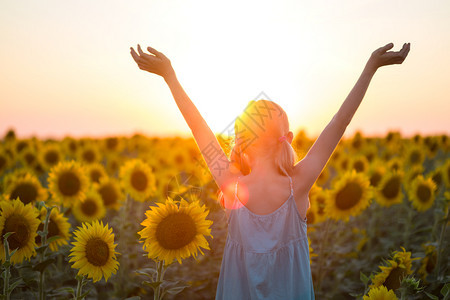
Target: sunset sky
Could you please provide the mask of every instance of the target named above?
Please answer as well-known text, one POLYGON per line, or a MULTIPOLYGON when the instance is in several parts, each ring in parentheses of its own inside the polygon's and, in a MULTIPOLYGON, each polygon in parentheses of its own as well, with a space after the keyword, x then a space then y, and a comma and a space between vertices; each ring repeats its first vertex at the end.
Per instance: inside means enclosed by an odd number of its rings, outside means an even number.
POLYGON ((389 130, 397 130, 407 137, 414 134, 450 134, 450 1, 346 1, 193 1, 189 0, 129 1, 20 1, 4 0, 0 5, 0 138, 12 127, 20 138, 32 136, 60 138, 66 135, 80 136, 129 135, 137 132, 153 135, 189 135, 190 131, 177 107, 167 86, 162 78, 139 69, 130 55, 130 48, 140 44, 145 50, 149 45, 166 54, 171 60, 179 80, 214 132, 219 133, 226 129, 247 103, 262 92, 285 109, 289 118, 292 132, 304 128, 309 136, 317 136, 332 118, 354 85, 371 53, 390 42, 394 43, 393 51, 398 51, 405 42, 411 42, 410 53, 403 64, 383 67, 377 71, 361 104, 346 132, 350 137, 357 129, 368 135, 384 135, 389 130))

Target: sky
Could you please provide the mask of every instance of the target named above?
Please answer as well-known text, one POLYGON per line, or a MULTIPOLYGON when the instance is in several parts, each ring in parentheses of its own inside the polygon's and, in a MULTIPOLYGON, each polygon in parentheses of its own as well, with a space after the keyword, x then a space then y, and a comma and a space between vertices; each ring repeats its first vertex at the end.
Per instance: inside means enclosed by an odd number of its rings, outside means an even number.
POLYGON ((153 47, 168 56, 180 82, 211 128, 216 133, 224 132, 249 102, 262 93, 283 107, 288 114, 291 131, 305 130, 310 137, 319 135, 338 110, 356 82, 372 52, 390 42, 394 43, 393 51, 397 51, 408 41, 412 48, 403 64, 381 67, 374 76, 363 100, 344 134, 348 137, 359 131, 368 136, 383 136, 390 130, 400 131, 403 136, 441 134, 450 134, 450 55, 450 4, 449 0, 431 1, 370 1, 366 0, 316 1, 283 0, 277 1, 199 1, 193 0, 126 1, 108 0, 24 1, 2 0, 0 6, 0 138, 12 127, 19 137, 61 138, 68 135, 76 137, 97 137, 140 133, 163 136, 191 136, 190 130, 179 111, 168 87, 160 76, 140 70, 130 55, 130 47, 153 47))

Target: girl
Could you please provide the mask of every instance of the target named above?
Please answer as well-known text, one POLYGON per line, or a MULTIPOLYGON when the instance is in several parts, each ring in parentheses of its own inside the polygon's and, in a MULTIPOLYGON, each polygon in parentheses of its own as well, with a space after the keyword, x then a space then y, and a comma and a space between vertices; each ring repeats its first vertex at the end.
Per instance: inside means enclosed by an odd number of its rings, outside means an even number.
POLYGON ((371 80, 378 68, 382 66, 402 63, 410 50, 410 43, 405 43, 399 52, 387 51, 393 47, 391 43, 374 51, 371 55, 358 81, 337 112, 302 160, 295 164, 294 150, 290 145, 294 136, 290 130, 286 113, 274 102, 265 100, 251 101, 243 113, 235 120, 235 145, 228 159, 215 136, 206 123, 179 83, 170 61, 164 54, 150 47, 146 48, 151 54, 144 53, 138 44, 137 52, 131 47, 131 54, 140 69, 162 76, 168 85, 176 102, 192 133, 214 179, 221 191, 221 204, 226 210, 228 221, 228 232, 215 299, 315 299, 309 261, 309 249, 306 231, 306 214, 309 207, 309 191, 324 168, 361 102, 371 80))

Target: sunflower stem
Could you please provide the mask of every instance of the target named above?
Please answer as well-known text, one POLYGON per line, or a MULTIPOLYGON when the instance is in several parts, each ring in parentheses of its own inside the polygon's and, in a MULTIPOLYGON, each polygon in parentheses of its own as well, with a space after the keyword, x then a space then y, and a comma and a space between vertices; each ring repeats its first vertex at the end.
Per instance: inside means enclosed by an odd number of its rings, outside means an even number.
MULTIPOLYGON (((161 282, 163 279, 164 261, 165 260, 159 260, 161 261, 157 261, 157 275, 156 282, 161 282)), ((161 284, 158 284, 155 290, 154 299, 155 300, 160 300, 160 288, 161 284)))
MULTIPOLYGON (((41 237, 41 243, 42 247, 47 245, 48 225, 51 212, 51 210, 55 207, 53 206, 48 208, 45 206, 47 210, 47 212, 46 217, 44 222, 43 233, 44 233, 41 237)), ((40 270, 39 285, 38 287, 39 291, 39 300, 43 300, 44 298, 44 283, 45 277, 44 275, 45 269, 40 270)), ((40 262, 42 263, 45 257, 46 252, 47 248, 44 248, 43 252, 41 254, 40 258, 40 262)))
POLYGON ((11 276, 10 271, 10 261, 9 244, 7 240, 8 236, 12 233, 6 233, 4 237, 4 243, 5 259, 5 263, 4 261, 3 265, 5 268, 4 287, 3 292, 3 296, 8 300, 10 299, 9 284, 9 280, 11 276))
POLYGON ((405 228, 403 232, 403 245, 405 249, 408 249, 409 245, 409 239, 411 230, 413 215, 414 211, 413 210, 410 206, 407 200, 404 201, 406 202, 405 205, 407 210, 408 210, 407 214, 407 218, 405 224, 405 228))
POLYGON ((75 276, 77 277, 78 285, 77 283, 76 298, 74 299, 78 300, 81 300, 82 290, 82 286, 83 286, 82 284, 84 279, 84 275, 82 276, 75 276))
POLYGON ((441 232, 439 239, 437 250, 437 262, 436 273, 436 277, 439 280, 441 260, 441 256, 442 248, 441 250, 443 238, 445 235, 446 228, 449 221, 449 215, 450 217, 449 211, 447 211, 447 215, 445 219, 444 223, 442 227, 441 232))

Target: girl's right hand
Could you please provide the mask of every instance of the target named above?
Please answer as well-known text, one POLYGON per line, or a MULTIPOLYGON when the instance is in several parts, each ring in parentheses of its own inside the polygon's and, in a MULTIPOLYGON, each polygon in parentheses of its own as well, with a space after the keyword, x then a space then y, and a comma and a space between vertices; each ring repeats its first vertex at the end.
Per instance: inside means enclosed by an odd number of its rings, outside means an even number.
POLYGON ((396 64, 400 64, 404 61, 408 54, 410 50, 410 43, 405 43, 400 51, 396 52, 392 51, 388 52, 385 52, 393 47, 393 43, 391 43, 379 48, 372 53, 367 64, 371 68, 375 71, 377 69, 382 66, 396 64))
POLYGON ((147 50, 154 55, 147 54, 143 52, 139 44, 137 50, 138 48, 139 55, 131 46, 130 49, 131 49, 130 53, 140 69, 159 75, 165 78, 174 73, 170 60, 162 53, 154 49, 155 48, 148 47, 147 50))

